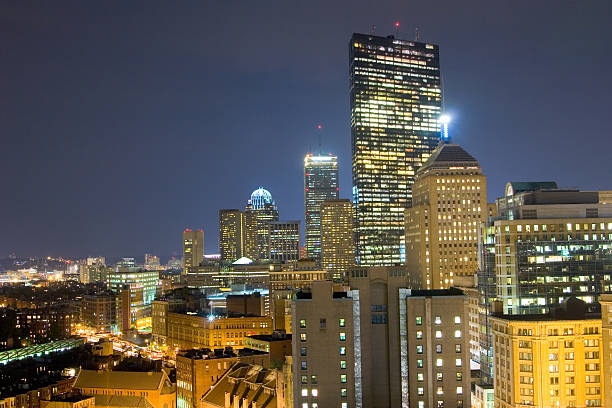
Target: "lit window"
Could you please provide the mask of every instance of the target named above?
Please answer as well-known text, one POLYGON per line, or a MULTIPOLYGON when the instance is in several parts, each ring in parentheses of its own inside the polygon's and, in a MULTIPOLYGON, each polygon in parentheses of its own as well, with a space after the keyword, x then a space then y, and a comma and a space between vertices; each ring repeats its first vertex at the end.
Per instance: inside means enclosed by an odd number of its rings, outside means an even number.
POLYGON ((456 344, 456 353, 461 353, 461 344, 456 344))
POLYGON ((417 368, 423 368, 423 360, 421 359, 417 359, 417 368))
POLYGON ((455 330, 455 338, 461 338, 461 330, 455 330))
POLYGON ((308 403, 302 403, 302 408, 308 408, 308 403))
POLYGON ((444 391, 443 393, 443 388, 442 386, 438 386, 437 389, 437 395, 443 395, 444 391))
POLYGON ((423 337, 423 332, 421 331, 417 331, 416 334, 416 338, 418 339, 422 339, 423 337))
POLYGON ((302 319, 301 321, 300 319, 300 328, 306 328, 306 320, 302 319))
POLYGON ((437 381, 442 381, 443 379, 443 373, 439 372, 438 372, 436 376, 437 381))
POLYGON ((306 335, 305 333, 301 333, 300 335, 300 339, 302 342, 306 341, 306 335))
POLYGON ((442 332, 438 330, 438 331, 435 332, 435 337, 439 339, 440 338, 442 338, 442 332))
POLYGON ((341 397, 347 397, 348 394, 347 389, 348 388, 341 388, 341 397))
POLYGON ((346 402, 342 402, 341 404, 341 408, 348 408, 348 403, 346 402))
POLYGON ((437 359, 436 360, 436 366, 438 367, 442 367, 443 365, 443 359, 439 358, 437 359))
POLYGON ((311 394, 313 397, 317 397, 318 395, 318 391, 317 389, 313 389, 311 390, 311 394))
POLYGON ((308 381, 308 376, 304 375, 302 375, 301 378, 301 382, 302 384, 306 384, 308 381))
POLYGON ((454 318, 455 324, 460 324, 461 322, 461 317, 459 316, 455 316, 454 318))
POLYGON ((303 397, 307 397, 308 395, 308 389, 306 388, 302 388, 301 393, 301 394, 303 397))
POLYGON ((339 337, 340 341, 345 341, 346 339, 346 333, 342 332, 340 334, 339 332, 339 337))
POLYGON ((462 360, 461 358, 457 358, 456 361, 456 366, 459 367, 462 365, 462 360))
POLYGON ((416 316, 416 325, 422 325, 422 317, 420 316, 416 316))
POLYGON ((418 408, 425 408, 425 404, 424 401, 419 401, 418 404, 418 408))
POLYGON ((311 383, 313 384, 317 384, 317 377, 316 375, 312 375, 311 378, 311 383))
POLYGON ((303 370, 307 370, 307 363, 306 361, 302 361, 301 364, 301 369, 303 370))
POLYGON ((423 352, 423 346, 421 345, 417 345, 417 354, 422 354, 423 352))
POLYGON ((345 327, 345 320, 346 319, 343 318, 339 319, 339 327, 345 327))
POLYGON ((342 346, 344 347, 340 347, 339 351, 340 355, 346 355, 346 347, 342 346))
POLYGON ((342 369, 346 369, 346 360, 341 360, 340 363, 340 368, 342 369))
POLYGON ((456 380, 458 381, 462 381, 462 374, 461 372, 457 372, 456 375, 456 380))
POLYGON ((340 377, 340 382, 342 383, 346 383, 347 381, 347 375, 345 374, 341 374, 340 377))
POLYGON ((417 389, 417 393, 419 396, 423 396, 424 394, 424 388, 422 387, 418 387, 417 389))
POLYGON ((417 381, 424 381, 424 374, 420 372, 421 373, 417 373, 417 381))
POLYGON ((440 325, 442 323, 441 318, 440 316, 436 316, 435 319, 435 323, 436 325, 440 325))
POLYGON ((462 393, 463 395, 463 388, 462 386, 458 386, 456 389, 457 394, 461 395, 462 393))

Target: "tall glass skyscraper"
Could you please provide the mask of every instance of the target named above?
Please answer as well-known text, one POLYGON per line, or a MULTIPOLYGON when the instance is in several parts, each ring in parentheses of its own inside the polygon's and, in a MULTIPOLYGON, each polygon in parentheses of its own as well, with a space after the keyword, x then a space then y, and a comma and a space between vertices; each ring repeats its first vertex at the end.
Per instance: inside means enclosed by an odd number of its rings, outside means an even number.
POLYGON ((259 186, 251 195, 246 207, 245 212, 253 215, 256 219, 257 239, 257 259, 267 259, 269 252, 269 242, 270 238, 269 225, 270 221, 279 221, 279 214, 277 206, 272 197, 269 191, 259 186))
POLYGON ((337 156, 327 155, 313 155, 312 153, 305 156, 304 163, 304 199, 305 209, 306 239, 306 253, 308 258, 313 259, 320 264, 321 258, 321 204, 326 200, 337 199, 339 194, 338 177, 338 169, 337 156))
POLYGON ((392 36, 382 37, 364 34, 353 34, 350 43, 350 92, 352 147, 353 193, 356 212, 356 233, 357 261, 362 265, 394 265, 404 261, 404 209, 411 204, 412 189, 416 171, 428 158, 440 140, 440 116, 442 99, 440 81, 439 54, 438 45, 396 39, 392 36))

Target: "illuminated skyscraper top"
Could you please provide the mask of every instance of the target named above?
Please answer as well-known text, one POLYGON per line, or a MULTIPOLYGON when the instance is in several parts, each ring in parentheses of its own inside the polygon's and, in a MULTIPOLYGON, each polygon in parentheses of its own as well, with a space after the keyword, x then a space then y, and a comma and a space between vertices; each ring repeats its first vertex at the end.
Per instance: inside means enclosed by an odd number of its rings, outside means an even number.
POLYGON ((276 208, 276 205, 272 198, 271 193, 267 190, 261 187, 257 188, 259 189, 254 190, 250 197, 247 206, 251 208, 256 210, 265 208, 268 204, 276 208))
POLYGON ((320 155, 307 154, 304 159, 304 194, 305 214, 306 236, 306 256, 320 263, 321 257, 321 205, 324 201, 338 198, 339 191, 338 182, 338 165, 336 156, 328 155, 320 155))
POLYGON ((404 261, 404 236, 403 210, 410 205, 415 174, 418 169, 428 158, 440 140, 440 118, 442 98, 440 82, 439 54, 437 45, 355 33, 350 42, 350 88, 353 186, 354 203, 356 208, 356 234, 357 260, 362 265, 394 265, 404 261))
POLYGON ((269 228, 270 221, 278 221, 279 217, 278 209, 269 191, 261 187, 252 192, 245 209, 246 213, 255 217, 257 242, 256 244, 257 259, 267 259, 269 252, 269 241, 270 237, 269 228))

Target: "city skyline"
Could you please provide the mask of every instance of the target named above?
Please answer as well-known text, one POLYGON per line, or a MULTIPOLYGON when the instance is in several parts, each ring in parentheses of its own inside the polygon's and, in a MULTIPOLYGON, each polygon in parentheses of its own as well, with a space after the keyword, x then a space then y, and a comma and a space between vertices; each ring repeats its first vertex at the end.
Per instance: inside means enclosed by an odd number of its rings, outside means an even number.
MULTIPOLYGON (((204 228, 206 253, 217 253, 218 209, 241 207, 249 192, 261 184, 272 192, 285 219, 303 219, 303 196, 300 190, 303 157, 316 143, 316 124, 323 124, 323 151, 339 156, 341 198, 351 198, 349 115, 346 43, 353 32, 368 33, 374 24, 378 35, 395 34, 394 21, 402 22, 398 38, 414 39, 414 26, 419 25, 422 40, 440 45, 446 110, 452 115, 451 138, 476 156, 488 177, 488 201, 502 196, 505 182, 525 180, 557 180, 561 186, 579 186, 582 190, 610 189, 605 161, 610 132, 604 100, 612 85, 605 72, 611 57, 605 50, 605 24, 597 24, 610 8, 605 2, 591 2, 578 13, 570 6, 551 10, 540 4, 527 8, 503 6, 486 10, 472 9, 474 16, 467 16, 460 5, 450 4, 442 17, 429 5, 384 7, 374 12, 362 3, 344 19, 337 18, 346 9, 318 4, 302 16, 281 6, 271 19, 276 22, 292 14, 280 27, 286 39, 264 26, 261 12, 253 21, 239 15, 228 29, 209 21, 211 33, 200 28, 203 10, 174 10, 181 23, 176 26, 166 23, 167 35, 150 42, 158 17, 170 11, 157 7, 133 30, 133 20, 139 11, 126 6, 114 23, 114 34, 104 27, 111 17, 90 5, 68 11, 59 7, 32 11, 25 5, 5 6, 2 18, 10 33, 1 40, 7 51, 0 82, 8 98, 3 104, 6 148, 0 171, 6 178, 4 199, 0 203, 1 223, 6 226, 0 242, 0 254, 84 256, 88 255, 129 256, 151 253, 165 257, 179 251, 180 233, 186 228, 204 228), (186 33, 179 25, 200 35, 228 35, 233 41, 251 41, 243 35, 256 27, 273 46, 256 55, 245 46, 243 55, 213 46, 214 59, 196 49, 202 41, 184 42, 186 33), (266 59, 279 50, 288 57, 280 68, 266 59), (554 159, 570 152, 580 171, 554 159), (239 87, 246 89, 246 103, 231 101, 239 87), (310 28, 302 24, 316 12, 319 23, 310 28), (229 160, 218 161, 215 156, 233 157, 233 171, 225 171, 229 160), (244 126, 232 123, 240 113, 246 113, 244 126), (77 36, 89 22, 89 38, 77 36), (304 98, 299 101, 290 95, 294 87, 304 98), (286 45, 294 42, 299 43, 299 54, 286 45), (216 64, 230 66, 226 73, 215 69, 216 64), (590 143, 574 144, 576 134, 590 143), (298 42, 294 23, 303 30, 298 42), (495 34, 488 36, 490 24, 496 24, 495 34), (246 59, 252 61, 247 69, 239 68, 246 59), (84 241, 82 230, 94 231, 84 241), (582 64, 585 56, 595 63, 582 64), (558 30, 562 26, 572 26, 573 30, 558 30), (235 115, 222 107, 234 107, 235 115), (264 107, 248 112, 256 104, 264 107), (520 18, 522 30, 514 25, 520 18), (478 19, 487 14, 487 23, 478 19)), ((226 6, 216 6, 218 15, 231 15, 226 6)))

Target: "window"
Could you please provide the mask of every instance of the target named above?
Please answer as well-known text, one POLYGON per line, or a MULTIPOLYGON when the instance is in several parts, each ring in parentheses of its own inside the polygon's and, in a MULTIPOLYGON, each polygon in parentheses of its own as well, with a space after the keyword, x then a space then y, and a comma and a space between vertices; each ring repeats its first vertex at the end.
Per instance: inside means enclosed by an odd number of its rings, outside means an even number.
POLYGON ((305 347, 301 347, 300 350, 300 355, 303 356, 307 356, 307 348, 305 347))
POLYGON ((303 319, 299 321, 300 325, 300 328, 306 328, 306 320, 303 319))
POLYGON ((418 387, 417 389, 417 393, 419 396, 423 396, 424 394, 424 387, 418 387))
POLYGON ((461 344, 456 344, 455 347, 456 353, 461 353, 461 344))
POLYGON ((421 331, 417 331, 416 334, 416 338, 418 339, 422 339, 423 337, 423 332, 421 331))
POLYGON ((320 327, 321 329, 325 329, 326 327, 326 320, 325 318, 321 318, 320 321, 320 327))
POLYGON ((308 408, 308 403, 302 403, 302 408, 308 408))
POLYGON ((316 375, 312 375, 311 378, 311 383, 313 384, 317 384, 317 382, 318 380, 316 375))
POLYGON ((345 320, 344 318, 340 318, 339 321, 339 327, 345 327, 345 320))
POLYGON ((455 338, 461 338, 461 330, 455 330, 455 338))
POLYGON ((305 333, 301 333, 300 336, 300 340, 303 342, 305 342, 307 338, 305 333))
POLYGON ((436 316, 434 321, 436 325, 441 325, 442 323, 441 318, 440 316, 436 316))
POLYGON ((424 381, 424 374, 422 372, 418 372, 420 373, 417 373, 417 381, 424 381))
POLYGON ((455 316, 454 319, 455 324, 460 324, 461 322, 461 317, 459 316, 455 316))
POLYGON ((306 375, 302 375, 301 378, 301 383, 304 384, 308 383, 308 376, 306 375))
POLYGON ((343 346, 339 348, 339 351, 340 355, 346 355, 346 347, 343 346))
POLYGON ((301 361, 301 370, 307 370, 307 362, 305 361, 301 361))
POLYGON ((439 339, 440 338, 442 338, 442 332, 439 330, 435 332, 435 337, 439 339))
POLYGON ((423 347, 422 345, 418 345, 416 346, 417 352, 417 354, 422 354, 423 352, 423 347))
POLYGON ((443 389, 443 387, 442 386, 438 386, 436 391, 437 395, 442 395, 444 394, 443 389))
POLYGON ((424 401, 418 401, 418 408, 425 408, 425 404, 424 401))
POLYGON ((436 353, 442 353, 442 345, 440 344, 436 344, 436 353))
POLYGON ((342 383, 346 383, 347 381, 347 375, 345 374, 341 374, 340 377, 340 382, 342 383))
POLYGON ((459 395, 463 394, 463 387, 461 386, 457 386, 456 391, 457 394, 459 395))
POLYGON ((341 404, 341 408, 348 408, 348 403, 346 402, 342 402, 341 404))
POLYGON ((347 363, 346 365, 346 360, 341 360, 340 363, 340 368, 342 369, 346 369, 347 363))
POLYGON ((307 397, 308 395, 308 390, 307 388, 303 388, 302 387, 301 392, 302 397, 307 397))
POLYGON ((341 341, 345 341, 346 339, 346 334, 345 332, 341 332, 340 334, 339 332, 339 340, 341 341))
POLYGON ((422 316, 416 316, 416 325, 422 325, 422 316))
POLYGON ((439 381, 443 381, 443 373, 439 372, 436 375, 436 380, 439 381))
POLYGON ((341 397, 347 397, 348 394, 347 389, 348 388, 341 388, 341 397))
POLYGON ((423 359, 417 359, 417 368, 423 368, 423 359))
POLYGON ((442 367, 443 365, 443 359, 439 358, 437 359, 436 360, 436 366, 438 367, 442 367))
POLYGON ((317 389, 313 389, 311 390, 311 394, 313 397, 317 397, 318 395, 318 391, 317 389))
POLYGON ((458 367, 462 366, 462 360, 461 358, 457 358, 456 361, 456 366, 458 367))
POLYGON ((456 380, 458 381, 462 381, 462 373, 460 372, 456 372, 456 380))

